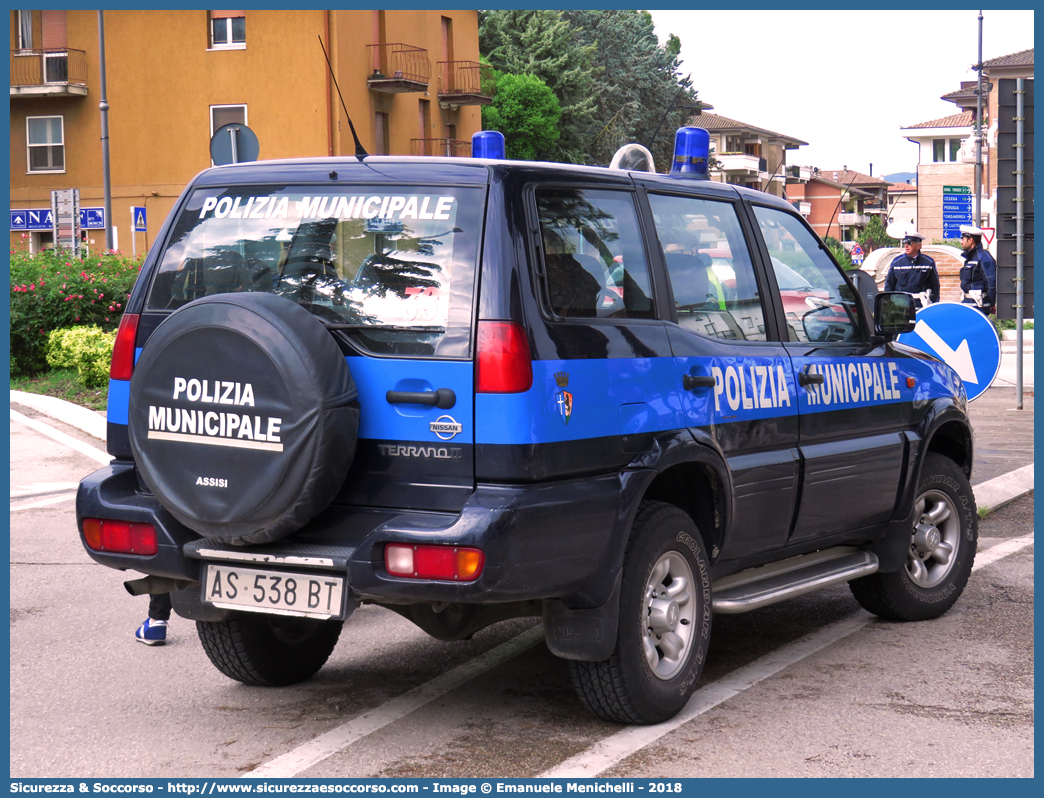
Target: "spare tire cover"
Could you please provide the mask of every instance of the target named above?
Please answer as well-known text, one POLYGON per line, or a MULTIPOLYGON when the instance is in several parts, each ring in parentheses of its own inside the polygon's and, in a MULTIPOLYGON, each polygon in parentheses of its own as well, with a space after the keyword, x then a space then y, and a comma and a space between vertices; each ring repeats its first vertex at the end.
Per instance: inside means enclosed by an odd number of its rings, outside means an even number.
POLYGON ((191 302, 173 313, 152 333, 134 369, 130 387, 129 435, 133 454, 143 481, 175 518, 202 535, 238 544, 271 542, 291 534, 324 509, 342 486, 356 448, 358 421, 357 393, 344 356, 328 331, 308 311, 289 300, 265 293, 217 294, 191 302))

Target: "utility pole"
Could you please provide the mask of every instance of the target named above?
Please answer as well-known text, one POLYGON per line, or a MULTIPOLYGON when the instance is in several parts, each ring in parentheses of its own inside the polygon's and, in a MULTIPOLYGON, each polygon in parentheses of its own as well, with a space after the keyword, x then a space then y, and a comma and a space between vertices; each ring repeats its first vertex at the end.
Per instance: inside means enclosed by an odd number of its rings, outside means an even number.
POLYGON ((98 26, 100 69, 100 88, 101 96, 99 106, 101 117, 101 133, 103 168, 103 181, 105 224, 106 249, 110 251, 114 249, 112 206, 110 176, 109 147, 108 112, 109 106, 107 100, 103 11, 98 10, 98 26))
POLYGON ((982 41, 983 17, 981 9, 978 16, 978 59, 974 68, 977 73, 977 85, 976 92, 977 106, 974 131, 975 139, 975 171, 974 178, 975 184, 974 217, 976 226, 981 227, 982 223, 981 203, 982 183, 982 98, 983 87, 982 66, 982 41))

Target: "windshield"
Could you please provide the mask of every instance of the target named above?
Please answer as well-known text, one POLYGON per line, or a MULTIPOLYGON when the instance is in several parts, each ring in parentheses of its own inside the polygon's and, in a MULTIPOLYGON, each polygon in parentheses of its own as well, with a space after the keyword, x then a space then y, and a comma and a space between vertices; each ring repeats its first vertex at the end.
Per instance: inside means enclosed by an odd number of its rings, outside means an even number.
POLYGON ((196 189, 175 224, 149 294, 148 308, 171 311, 197 298, 224 292, 261 291, 285 296, 306 308, 329 326, 344 330, 356 344, 379 354, 469 357, 472 305, 484 194, 482 188, 383 186, 244 186, 196 189))

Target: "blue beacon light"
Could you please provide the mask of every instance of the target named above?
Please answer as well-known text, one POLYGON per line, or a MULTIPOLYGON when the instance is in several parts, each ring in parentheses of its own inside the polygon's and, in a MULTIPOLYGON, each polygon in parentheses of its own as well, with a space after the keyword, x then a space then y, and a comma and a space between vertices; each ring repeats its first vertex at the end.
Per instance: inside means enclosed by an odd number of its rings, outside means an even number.
POLYGON ((694 179, 709 180, 708 164, 709 152, 709 133, 703 129, 692 127, 680 127, 676 133, 673 161, 670 174, 694 179))
POLYGON ((497 131, 479 131, 472 136, 472 157, 479 158, 501 160, 505 159, 505 140, 503 134, 497 131))

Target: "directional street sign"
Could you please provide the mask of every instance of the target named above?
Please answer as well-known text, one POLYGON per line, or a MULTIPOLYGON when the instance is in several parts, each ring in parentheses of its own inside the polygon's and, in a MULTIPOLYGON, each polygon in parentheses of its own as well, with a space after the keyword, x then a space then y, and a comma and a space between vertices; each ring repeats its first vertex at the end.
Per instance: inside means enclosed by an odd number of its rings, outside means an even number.
POLYGON ((915 331, 898 336, 898 342, 938 357, 954 369, 964 382, 969 401, 974 400, 989 388, 999 371, 1001 356, 1000 340, 992 323, 979 311, 970 305, 948 302, 932 304, 917 311, 915 331))
POLYGON ((964 186, 943 186, 942 208, 943 232, 943 238, 948 239, 959 237, 959 227, 963 224, 972 225, 972 203, 971 188, 964 186))

